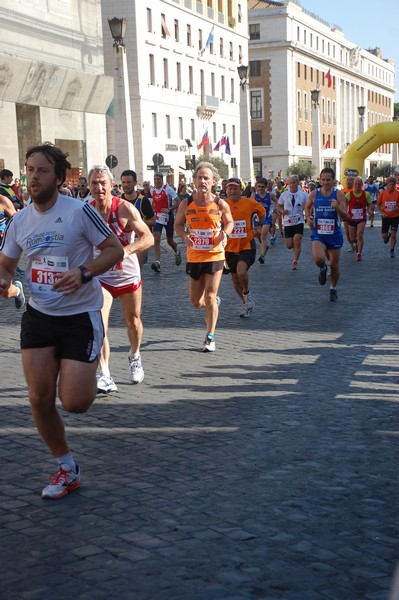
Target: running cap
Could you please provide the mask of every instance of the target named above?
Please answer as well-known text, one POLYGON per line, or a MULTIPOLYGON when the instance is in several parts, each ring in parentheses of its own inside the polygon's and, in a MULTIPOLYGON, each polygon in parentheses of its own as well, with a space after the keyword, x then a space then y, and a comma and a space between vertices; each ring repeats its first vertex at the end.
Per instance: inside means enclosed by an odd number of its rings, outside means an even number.
POLYGON ((235 185, 240 187, 241 189, 242 185, 241 179, 232 177, 234 178, 232 178, 228 179, 226 185, 235 185))

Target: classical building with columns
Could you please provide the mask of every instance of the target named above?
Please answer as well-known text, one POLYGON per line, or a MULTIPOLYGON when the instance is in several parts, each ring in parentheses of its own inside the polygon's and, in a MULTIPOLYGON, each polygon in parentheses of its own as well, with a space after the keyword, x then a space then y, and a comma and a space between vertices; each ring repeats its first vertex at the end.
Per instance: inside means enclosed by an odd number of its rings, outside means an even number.
POLYGON ((117 178, 124 169, 132 168, 136 171, 139 182, 153 178, 153 166, 164 172, 168 181, 176 186, 182 177, 190 182, 192 175, 192 157, 197 158, 201 153, 217 155, 229 166, 229 173, 244 176, 243 164, 250 154, 250 134, 248 130, 246 149, 244 154, 240 125, 241 88, 237 68, 241 64, 248 65, 248 28, 246 0, 106 0, 102 0, 105 72, 115 78, 115 98, 113 109, 108 115, 108 128, 109 152, 119 160, 114 172, 117 178), (114 18, 127 19, 123 43, 116 41, 114 48, 108 21, 114 18), (223 137, 228 139, 230 150, 223 142, 218 152, 212 150, 223 137), (198 150, 198 145, 205 139, 209 140, 198 150), (126 86, 129 105, 126 112, 126 86), (129 129, 133 138, 129 140, 129 129))
POLYGON ((106 138, 106 114, 113 97, 113 80, 104 75, 102 45, 101 8, 100 0, 20 0, 2 0, 0 15, 0 114, 2 137, 0 153, 0 168, 9 168, 17 178, 24 169, 24 156, 28 147, 46 141, 53 142, 68 152, 72 167, 85 173, 93 164, 104 163, 107 151, 106 138))
MULTIPOLYGON (((384 121, 392 121, 394 108, 394 63, 384 58, 380 48, 363 49, 346 39, 340 26, 328 23, 303 8, 298 0, 276 1, 248 0, 249 17, 250 112, 255 173, 267 177, 285 173, 289 165, 300 160, 312 161, 317 167, 332 166, 339 176, 344 150, 370 127, 384 121)), ((392 160, 392 144, 384 144, 369 156, 365 162, 365 174, 372 174, 376 166, 392 160)), ((383 46, 383 29, 375 32, 375 41, 383 46)))

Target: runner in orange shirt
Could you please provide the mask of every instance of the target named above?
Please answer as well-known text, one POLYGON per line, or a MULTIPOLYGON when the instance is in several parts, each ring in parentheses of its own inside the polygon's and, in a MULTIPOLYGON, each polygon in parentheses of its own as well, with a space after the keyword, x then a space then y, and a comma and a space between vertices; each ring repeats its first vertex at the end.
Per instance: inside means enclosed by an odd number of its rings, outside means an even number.
POLYGON ((399 223, 399 191, 395 189, 396 181, 396 177, 389 177, 387 180, 387 186, 379 195, 377 201, 377 205, 382 217, 382 225, 381 232, 383 241, 386 245, 390 240, 390 257, 394 259, 395 255, 396 236, 399 223))
POLYGON ((234 288, 243 303, 243 308, 239 316, 245 318, 249 317, 255 307, 255 303, 251 296, 249 289, 249 283, 248 270, 255 260, 256 252, 256 248, 253 231, 254 227, 253 220, 255 215, 257 215, 260 229, 264 221, 266 213, 265 207, 254 199, 241 196, 241 180, 238 178, 230 178, 227 183, 226 188, 228 196, 226 200, 230 208, 232 216, 234 220, 234 228, 228 239, 226 247, 226 262, 232 275, 232 280, 234 288))
POLYGON ((207 330, 202 352, 212 352, 216 351, 215 338, 215 330, 217 322, 220 299, 217 295, 222 275, 225 256, 225 246, 229 235, 233 228, 233 222, 229 207, 226 201, 215 196, 212 191, 219 178, 217 170, 210 162, 199 162, 193 174, 196 191, 193 195, 185 199, 180 203, 175 221, 175 231, 187 245, 187 260, 186 271, 189 276, 189 289, 191 305, 196 308, 205 308, 205 319, 207 330))

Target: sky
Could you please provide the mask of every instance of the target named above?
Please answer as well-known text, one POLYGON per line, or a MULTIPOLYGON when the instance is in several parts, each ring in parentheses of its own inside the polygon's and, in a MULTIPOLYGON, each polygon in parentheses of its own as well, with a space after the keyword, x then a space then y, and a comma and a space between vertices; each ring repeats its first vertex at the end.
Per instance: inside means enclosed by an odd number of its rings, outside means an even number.
MULTIPOLYGON (((314 0, 300 0, 301 6, 331 24, 337 25, 342 29, 346 39, 363 48, 372 48, 379 47, 382 51, 384 59, 392 59, 395 63, 395 87, 399 89, 399 47, 398 38, 399 4, 398 0, 335 0, 331 3, 314 0)), ((395 102, 399 102, 399 90, 395 96, 395 102)))

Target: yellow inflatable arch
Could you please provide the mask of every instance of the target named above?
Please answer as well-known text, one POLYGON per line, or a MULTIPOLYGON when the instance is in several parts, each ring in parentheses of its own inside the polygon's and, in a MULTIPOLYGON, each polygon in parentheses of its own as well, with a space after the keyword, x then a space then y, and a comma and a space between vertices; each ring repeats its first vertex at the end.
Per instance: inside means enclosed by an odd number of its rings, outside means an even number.
POLYGON ((345 188, 346 184, 346 178, 351 175, 355 176, 362 175, 365 158, 378 148, 385 143, 399 143, 399 122, 382 122, 373 126, 366 131, 354 142, 350 145, 344 155, 342 164, 341 175, 341 183, 345 188))

